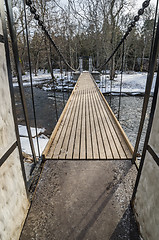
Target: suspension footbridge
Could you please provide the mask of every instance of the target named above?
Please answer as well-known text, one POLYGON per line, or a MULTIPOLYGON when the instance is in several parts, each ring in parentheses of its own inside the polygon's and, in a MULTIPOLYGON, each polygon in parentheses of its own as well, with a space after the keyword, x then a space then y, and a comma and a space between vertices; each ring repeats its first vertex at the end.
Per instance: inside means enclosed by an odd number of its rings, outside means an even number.
POLYGON ((118 159, 132 159, 133 148, 116 118, 104 97, 98 88, 92 76, 89 72, 81 74, 68 101, 58 122, 44 151, 43 156, 46 159, 105 159, 109 160, 118 159))
MULTIPOLYGON (((139 166, 136 161, 143 131, 159 49, 159 39, 158 0, 157 0, 147 78, 140 122, 134 149, 119 122, 120 114, 123 78, 125 49, 125 43, 129 35, 150 3, 150 0, 144 1, 137 14, 128 26, 127 30, 110 55, 102 64, 95 68, 89 55, 89 72, 83 72, 82 58, 78 67, 75 63, 77 70, 64 56, 55 42, 52 34, 36 6, 35 1, 29 0, 23 1, 25 33, 23 35, 27 50, 27 70, 29 70, 31 91, 31 98, 36 136, 34 138, 30 126, 28 110, 22 76, 22 72, 16 35, 14 27, 13 7, 11 1, 5 0, 6 13, 1 3, 0 7, 0 49, 2 58, 0 62, 0 68, 2 73, 0 77, 1 86, 0 90, 1 94, 0 125, 1 134, 0 141, 1 145, 0 172, 1 187, 0 196, 0 217, 1 221, 0 228, 0 238, 5 239, 19 239, 23 240, 30 239, 79 239, 111 239, 141 239, 137 226, 140 226, 140 231, 144 239, 157 240, 159 235, 158 224, 158 169, 159 163, 158 146, 159 127, 158 123, 159 109, 159 67, 157 74, 151 109, 139 166), (57 123, 41 156, 39 139, 32 71, 32 61, 28 24, 28 9, 40 29, 40 33, 44 35, 47 57, 47 65, 51 75, 51 89, 54 93, 51 97, 54 101, 55 110, 57 123), (110 102, 108 103, 98 87, 93 77, 93 70, 100 75, 99 81, 103 83, 104 78, 106 90, 106 75, 109 63, 117 58, 120 47, 122 47, 120 57, 120 72, 121 76, 119 97, 118 120, 112 110, 111 102, 113 79, 110 73, 110 102), (18 125, 12 74, 13 64, 17 77, 20 96, 31 152, 31 159, 24 159, 18 125), (63 95, 63 111, 59 119, 56 93, 59 89, 63 95), (73 90, 65 106, 65 91, 68 95, 73 90), (27 160, 33 165, 27 173, 27 160), (72 72, 76 75, 80 74, 76 84, 72 72), (38 155, 35 150, 34 139, 37 141, 38 155), (10 49, 15 60, 10 61, 10 49), (54 69, 58 70, 58 78, 54 74, 54 69), (8 26, 7 30, 6 19, 8 26)), ((110 68, 107 72, 111 73, 110 68)), ((50 115, 51 111, 47 109, 50 115)))

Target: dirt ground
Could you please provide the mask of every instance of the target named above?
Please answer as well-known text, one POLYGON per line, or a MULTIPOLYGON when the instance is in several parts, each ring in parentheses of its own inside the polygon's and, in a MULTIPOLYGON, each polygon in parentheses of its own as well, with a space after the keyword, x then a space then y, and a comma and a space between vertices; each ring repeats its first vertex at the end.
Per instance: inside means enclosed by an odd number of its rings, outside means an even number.
POLYGON ((137 172, 135 166, 132 166, 130 161, 52 161, 46 161, 37 189, 34 199, 21 235, 21 240, 95 240, 139 240, 140 238, 138 234, 137 226, 130 206, 130 201, 137 172))

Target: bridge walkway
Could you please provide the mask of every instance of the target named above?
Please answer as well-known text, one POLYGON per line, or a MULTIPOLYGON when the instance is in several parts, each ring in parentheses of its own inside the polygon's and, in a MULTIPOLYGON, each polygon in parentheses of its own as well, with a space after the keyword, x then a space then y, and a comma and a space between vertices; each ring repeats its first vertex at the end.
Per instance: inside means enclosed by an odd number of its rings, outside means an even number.
POLYGON ((91 74, 87 72, 81 74, 67 103, 53 132, 47 145, 43 153, 44 159, 82 159, 80 160, 91 159, 120 160, 132 159, 133 148, 124 132, 112 111, 104 97, 98 88, 91 74))

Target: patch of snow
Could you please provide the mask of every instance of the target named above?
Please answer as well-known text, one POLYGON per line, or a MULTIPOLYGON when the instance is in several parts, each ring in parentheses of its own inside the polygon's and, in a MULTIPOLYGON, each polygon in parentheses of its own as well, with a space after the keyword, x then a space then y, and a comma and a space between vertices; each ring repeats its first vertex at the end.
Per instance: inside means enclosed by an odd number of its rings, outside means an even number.
MULTIPOLYGON (((28 137, 28 134, 26 126, 20 125, 18 125, 19 133, 20 136, 23 137, 28 137)), ((44 128, 37 128, 37 131, 38 135, 45 132, 47 130, 44 128)), ((32 127, 29 129, 31 129, 31 133, 33 138, 36 137, 36 129, 32 127)))
MULTIPOLYGON (((144 93, 147 79, 147 73, 136 72, 132 73, 131 71, 131 74, 127 73, 123 73, 122 86, 122 87, 121 91, 124 93, 131 93, 134 95, 140 93, 144 93)), ((111 83, 110 79, 107 78, 107 75, 101 76, 100 78, 100 82, 97 83, 102 93, 109 93, 111 89, 113 95, 117 95, 120 91, 120 88, 121 76, 119 73, 112 83, 112 90, 111 87, 111 83)), ((156 73, 155 72, 152 86, 151 91, 153 94, 154 90, 156 77, 156 73)))
MULTIPOLYGON (((20 137, 20 140, 23 153, 24 151, 27 154, 32 155, 31 149, 30 146, 29 138, 27 137, 20 137)), ((40 154, 42 154, 42 151, 43 153, 45 147, 49 140, 50 139, 46 138, 38 137, 39 146, 40 150, 40 154)), ((36 156, 38 156, 38 155, 37 139, 35 138, 33 138, 33 143, 35 150, 36 156)))
MULTIPOLYGON (((38 71, 38 76, 36 76, 32 75, 33 79, 33 86, 38 85, 43 84, 42 90, 46 91, 53 91, 51 90, 55 89, 58 91, 63 91, 61 90, 67 91, 69 87, 69 89, 73 89, 74 83, 77 81, 74 81, 72 77, 70 72, 64 72, 61 74, 59 69, 55 69, 54 71, 54 75, 56 80, 56 85, 53 85, 50 73, 44 73, 43 69, 38 71)), ((124 72, 123 74, 122 93, 123 95, 127 93, 138 94, 143 94, 145 91, 146 82, 147 78, 147 73, 138 72, 134 72, 130 71, 132 72, 124 72)), ((111 82, 109 78, 108 72, 107 70, 105 75, 98 76, 100 78, 96 80, 97 84, 100 89, 102 93, 110 93, 110 89, 113 95, 118 95, 120 91, 120 87, 121 77, 120 72, 117 72, 117 73, 116 77, 112 83, 112 90, 111 87, 111 82)), ((28 72, 23 78, 23 85, 26 86, 30 86, 30 75, 28 72)), ((155 73, 151 91, 153 94, 154 90, 156 76, 156 73, 155 73)), ((16 82, 16 78, 13 79, 13 85, 18 87, 18 83, 16 82)), ((83 71, 86 72, 88 71, 83 71)))
POLYGON ((51 87, 47 87, 43 86, 42 89, 45 91, 51 91, 51 87))

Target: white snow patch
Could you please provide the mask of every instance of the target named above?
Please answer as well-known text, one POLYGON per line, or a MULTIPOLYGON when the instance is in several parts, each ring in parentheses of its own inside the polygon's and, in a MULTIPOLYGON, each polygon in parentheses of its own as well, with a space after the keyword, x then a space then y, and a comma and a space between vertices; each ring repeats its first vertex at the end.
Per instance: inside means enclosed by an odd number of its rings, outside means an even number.
MULTIPOLYGON (((23 137, 27 137, 28 135, 27 129, 26 126, 20 125, 18 125, 19 131, 19 135, 23 137)), ((37 133, 38 135, 45 132, 46 129, 44 128, 37 128, 37 133)), ((36 137, 36 129, 32 127, 30 128, 31 130, 32 137, 36 137)))
MULTIPOLYGON (((135 95, 135 94, 140 93, 144 93, 147 79, 147 73, 135 72, 130 74, 127 73, 123 73, 122 86, 121 91, 125 93, 131 93, 135 95)), ((102 93, 106 92, 110 92, 110 90, 116 94, 120 92, 120 88, 121 76, 119 73, 112 83, 112 91, 111 88, 111 82, 108 77, 107 75, 103 76, 100 77, 100 83, 98 83, 99 88, 101 89, 102 93), (106 86, 105 84, 106 82, 106 86)), ((151 91, 153 94, 154 90, 156 77, 156 73, 155 72, 152 86, 151 91)))
MULTIPOLYGON (((137 72, 124 72, 123 75, 122 92, 125 93, 137 94, 146 92, 145 91, 145 89, 147 77, 147 73, 137 72)), ((117 74, 117 76, 112 83, 112 90, 111 87, 111 82, 109 78, 108 71, 107 71, 106 75, 103 75, 99 76, 99 80, 96 80, 97 84, 99 87, 102 93, 108 93, 112 91, 114 95, 118 95, 120 91, 120 87, 121 77, 120 73, 117 74)), ((57 70, 54 70, 54 75, 56 79, 56 85, 55 87, 57 91, 67 90, 68 88, 73 89, 73 85, 75 82, 72 77, 70 72, 63 72, 63 74, 61 74, 59 69, 55 69, 57 70)), ((51 80, 51 75, 50 73, 46 73, 45 74, 43 70, 39 71, 41 70, 38 71, 38 76, 34 76, 34 74, 32 74, 33 81, 33 85, 45 84, 42 89, 45 91, 51 91, 53 88, 53 84, 51 80)), ((31 85, 30 80, 30 75, 28 72, 23 78, 23 85, 25 86, 29 86, 31 85)), ((156 76, 156 73, 155 73, 151 91, 153 94, 154 90, 156 76)), ((18 86, 17 79, 13 77, 13 84, 14 86, 18 86)))
MULTIPOLYGON (((26 126, 18 125, 20 137, 20 140, 23 153, 24 151, 27 154, 32 155, 32 153, 29 140, 26 126)), ((44 128, 37 128, 38 138, 40 153, 41 155, 45 147, 48 142, 49 138, 42 133, 44 133, 46 129, 44 128)), ((36 156, 38 156, 38 150, 37 143, 36 132, 35 128, 31 127, 31 130, 32 138, 35 150, 36 156)))
MULTIPOLYGON (((30 146, 29 138, 27 137, 20 137, 20 140, 23 153, 24 151, 27 154, 32 155, 32 152, 30 146)), ((39 146, 40 152, 40 156, 44 150, 45 147, 49 140, 50 139, 46 138, 38 137, 39 146)), ((35 150, 36 156, 38 156, 38 155, 37 139, 35 138, 33 138, 33 142, 35 150)))

